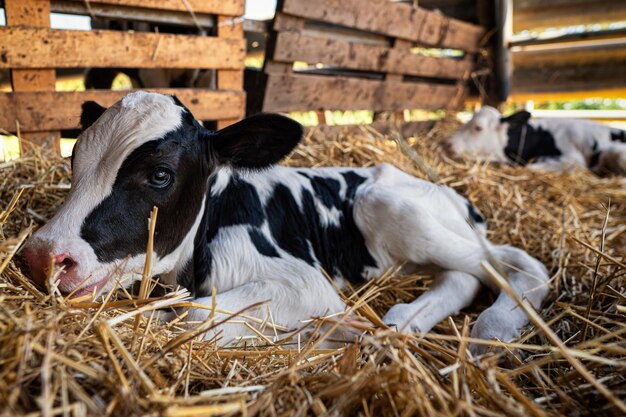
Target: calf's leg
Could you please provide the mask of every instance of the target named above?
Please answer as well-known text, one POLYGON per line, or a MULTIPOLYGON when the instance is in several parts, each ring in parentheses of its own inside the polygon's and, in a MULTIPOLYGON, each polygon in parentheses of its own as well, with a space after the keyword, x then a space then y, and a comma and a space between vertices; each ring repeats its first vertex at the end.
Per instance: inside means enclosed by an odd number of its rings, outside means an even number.
MULTIPOLYGON (((449 272, 436 280, 433 289, 411 304, 394 307, 385 317, 385 323, 397 325, 400 331, 409 332, 413 329, 426 332, 441 320, 470 304, 478 288, 476 280, 492 289, 497 290, 481 266, 481 262, 489 259, 488 251, 505 264, 510 264, 514 268, 505 268, 510 284, 519 295, 527 298, 538 308, 547 293, 548 274, 544 266, 521 249, 505 246, 494 246, 468 225, 467 219, 471 216, 466 201, 450 189, 423 182, 390 168, 383 168, 377 182, 362 190, 355 205, 355 220, 371 246, 378 250, 379 259, 391 258, 401 262, 410 262, 416 265, 435 265, 449 272)), ((505 295, 499 295, 497 302, 480 316, 472 332, 473 336, 485 339, 497 338, 504 341, 509 341, 518 335, 521 328, 528 323, 528 319, 522 310, 515 308, 515 302, 505 295)))
POLYGON ((479 291, 481 284, 476 278, 469 274, 458 271, 445 271, 436 275, 432 287, 410 304, 397 304, 388 311, 383 320, 388 326, 396 328, 399 332, 408 333, 416 332, 425 333, 429 331, 437 324, 451 315, 455 315, 462 309, 470 305, 479 291))
MULTIPOLYGON (((343 311, 346 307, 337 293, 321 275, 317 277, 309 277, 309 281, 315 278, 318 285, 314 288, 275 281, 263 280, 254 281, 221 293, 217 294, 215 303, 218 310, 234 313, 244 310, 242 315, 257 319, 257 321, 247 320, 251 326, 258 328, 258 321, 265 321, 268 325, 268 331, 263 333, 273 334, 269 326, 272 322, 290 330, 302 325, 301 321, 311 317, 320 316, 343 311)), ((205 339, 210 339, 215 336, 219 336, 219 344, 225 345, 235 342, 242 336, 250 336, 256 333, 243 323, 246 319, 240 316, 229 319, 230 314, 224 313, 215 313, 216 323, 228 319, 226 322, 206 332, 205 339)), ((187 321, 204 322, 211 317, 211 309, 190 308, 187 321)), ((202 297, 194 301, 211 308, 213 302, 212 297, 202 297)))
MULTIPOLYGON (((539 308, 548 293, 548 272, 543 264, 520 249, 509 246, 498 246, 493 248, 495 256, 499 259, 508 279, 508 283, 519 297, 528 301, 534 308, 539 308)), ((511 298, 502 290, 493 305, 488 308, 479 315, 472 329, 471 336, 482 339, 497 339, 506 342, 518 337, 523 326, 527 324, 529 320, 524 311, 518 307, 516 301, 511 298)), ((490 346, 479 344, 471 344, 470 348, 473 354, 481 354, 487 351, 490 346)))

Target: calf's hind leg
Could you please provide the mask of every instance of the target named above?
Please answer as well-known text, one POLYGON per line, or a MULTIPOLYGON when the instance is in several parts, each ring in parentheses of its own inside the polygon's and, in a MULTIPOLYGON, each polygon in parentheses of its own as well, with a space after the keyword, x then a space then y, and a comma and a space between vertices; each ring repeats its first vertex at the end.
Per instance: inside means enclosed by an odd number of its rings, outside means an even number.
MULTIPOLYGON (((543 264, 520 249, 509 246, 497 246, 493 248, 495 256, 500 260, 508 279, 508 283, 520 298, 529 302, 535 308, 539 308, 547 295, 549 290, 547 282, 549 278, 547 270, 543 264)), ((519 336, 522 327, 526 325, 529 320, 525 312, 517 306, 517 302, 509 297, 505 292, 501 291, 493 305, 488 308, 479 315, 472 329, 471 337, 490 340, 496 338, 504 342, 508 342, 519 336)), ((471 344, 470 348, 473 354, 481 354, 486 352, 489 346, 480 344, 471 344)))
POLYGON ((481 284, 474 276, 460 271, 445 271, 437 274, 431 288, 414 301, 408 304, 398 304, 392 307, 383 318, 384 323, 391 327, 395 327, 400 332, 409 334, 415 332, 425 333, 429 331, 437 324, 451 315, 455 315, 462 309, 470 305, 480 289, 481 284))

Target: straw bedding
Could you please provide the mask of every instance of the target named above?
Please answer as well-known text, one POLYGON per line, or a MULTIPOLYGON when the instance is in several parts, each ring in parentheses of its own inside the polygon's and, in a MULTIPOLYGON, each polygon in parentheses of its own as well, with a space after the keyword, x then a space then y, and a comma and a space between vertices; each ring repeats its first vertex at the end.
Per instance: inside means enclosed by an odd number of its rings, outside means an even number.
MULTIPOLYGON (((551 295, 539 312, 540 321, 527 327, 517 344, 499 346, 488 358, 472 358, 467 348, 469 329, 477 314, 494 299, 485 293, 475 306, 438 325, 431 334, 404 337, 380 326, 379 318, 394 302, 411 300, 429 286, 429 276, 399 276, 393 271, 361 288, 345 294, 351 307, 362 319, 328 318, 332 325, 351 325, 366 330, 363 336, 337 350, 316 349, 320 340, 296 334, 282 344, 270 339, 249 340, 238 348, 224 348, 193 338, 194 331, 177 323, 163 324, 140 311, 181 302, 184 293, 131 301, 124 292, 104 299, 71 301, 57 294, 45 295, 30 285, 22 271, 17 249, 31 230, 53 214, 69 189, 69 162, 50 155, 35 154, 0 165, 0 372, 0 408, 5 416, 30 415, 128 415, 202 416, 219 415, 276 416, 454 416, 622 415, 626 398, 626 294, 626 189, 622 179, 600 179, 584 172, 560 174, 537 173, 525 169, 448 161, 440 155, 436 142, 456 126, 442 121, 409 142, 440 180, 468 196, 488 219, 491 241, 518 245, 543 261, 552 272, 551 295), (521 360, 510 354, 514 350, 521 352, 521 360)), ((389 137, 366 127, 309 132, 306 141, 286 162, 291 165, 342 165, 365 166, 387 161, 419 177, 427 176, 389 137)))

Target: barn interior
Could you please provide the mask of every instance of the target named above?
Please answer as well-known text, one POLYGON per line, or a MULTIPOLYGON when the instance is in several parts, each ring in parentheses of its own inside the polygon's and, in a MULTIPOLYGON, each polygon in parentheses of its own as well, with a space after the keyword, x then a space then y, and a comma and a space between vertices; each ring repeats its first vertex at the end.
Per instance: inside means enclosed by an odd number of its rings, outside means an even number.
POLYGON ((480 105, 493 105, 506 113, 525 108, 538 117, 589 119, 626 129, 626 2, 577 0, 431 0, 409 1, 368 0, 272 1, 250 0, 0 0, 0 376, 0 414, 10 416, 164 415, 169 416, 459 416, 604 416, 626 414, 625 344, 626 315, 626 184, 623 177, 599 177, 587 171, 543 172, 503 164, 449 159, 440 146, 480 105), (71 186, 70 152, 80 131, 80 108, 89 99, 108 107, 135 88, 177 95, 208 128, 219 129, 256 112, 283 112, 306 126, 304 142, 283 162, 291 166, 372 166, 386 161, 415 176, 452 187, 471 201, 486 217, 490 241, 516 245, 541 260, 550 272, 550 295, 540 309, 528 312, 531 322, 514 342, 488 341, 490 355, 475 359, 468 350, 470 325, 495 296, 485 290, 477 304, 437 325, 432 332, 407 337, 385 326, 380 318, 396 303, 410 301, 430 287, 432 276, 391 270, 362 287, 350 288, 342 294, 351 314, 313 318, 295 333, 267 321, 258 324, 259 334, 228 348, 200 336, 212 323, 200 323, 188 329, 178 321, 163 324, 154 317, 159 308, 190 305, 184 288, 143 297, 124 290, 74 299, 48 288, 48 292, 32 285, 20 251, 26 239, 57 212, 71 186), (323 348, 322 325, 356 329, 361 336, 335 349, 323 348))

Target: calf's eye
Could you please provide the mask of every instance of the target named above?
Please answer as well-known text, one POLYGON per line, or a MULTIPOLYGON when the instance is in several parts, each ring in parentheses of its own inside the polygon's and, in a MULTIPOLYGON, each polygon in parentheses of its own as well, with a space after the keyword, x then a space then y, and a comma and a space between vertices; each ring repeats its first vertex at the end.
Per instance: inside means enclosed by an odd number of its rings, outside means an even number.
POLYGON ((151 174, 149 180, 150 185, 156 188, 165 188, 171 183, 172 179, 172 174, 167 169, 161 168, 156 168, 151 174))

